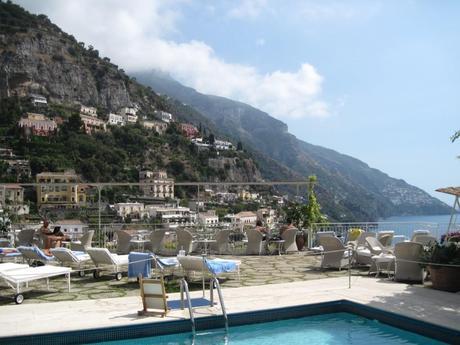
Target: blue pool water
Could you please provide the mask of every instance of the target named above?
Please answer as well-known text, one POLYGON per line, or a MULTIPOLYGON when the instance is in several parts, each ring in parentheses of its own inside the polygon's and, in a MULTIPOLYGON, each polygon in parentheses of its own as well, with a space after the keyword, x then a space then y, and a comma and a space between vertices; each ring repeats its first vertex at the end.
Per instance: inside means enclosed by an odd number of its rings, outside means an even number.
POLYGON ((133 344, 144 345, 192 345, 218 345, 222 344, 259 345, 295 345, 300 344, 319 345, 326 344, 330 345, 353 344, 377 345, 400 344, 445 344, 438 341, 375 321, 347 313, 330 314, 248 325, 231 327, 227 336, 222 330, 199 331, 193 340, 191 333, 182 333, 163 336, 106 342, 96 344, 117 345, 129 345, 133 344))

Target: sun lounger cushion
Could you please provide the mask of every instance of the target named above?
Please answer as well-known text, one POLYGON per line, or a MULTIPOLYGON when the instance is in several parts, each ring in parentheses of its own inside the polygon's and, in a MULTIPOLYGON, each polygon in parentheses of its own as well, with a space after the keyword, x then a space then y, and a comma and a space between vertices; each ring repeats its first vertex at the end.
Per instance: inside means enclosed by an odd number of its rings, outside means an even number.
POLYGON ((153 258, 152 254, 148 253, 131 252, 128 256, 129 265, 128 268, 128 277, 131 278, 138 277, 140 274, 143 278, 150 277, 151 267, 151 259, 153 258))
POLYGON ((55 248, 51 249, 51 253, 62 263, 66 263, 70 262, 79 263, 90 260, 90 256, 86 253, 81 251, 71 251, 70 249, 64 248, 60 247, 62 248, 55 248))
POLYGON ((218 259, 210 260, 206 259, 206 264, 208 268, 208 269, 212 274, 217 275, 222 273, 231 272, 237 271, 238 267, 237 263, 236 261, 228 260, 216 260, 218 259))
POLYGON ((46 255, 41 249, 35 246, 29 247, 23 246, 19 246, 17 249, 25 258, 29 258, 36 259, 44 261, 50 261, 55 259, 53 258, 55 257, 46 255))
POLYGON ((0 248, 0 258, 5 258, 18 257, 22 255, 16 248, 6 247, 2 247, 4 248, 0 248))

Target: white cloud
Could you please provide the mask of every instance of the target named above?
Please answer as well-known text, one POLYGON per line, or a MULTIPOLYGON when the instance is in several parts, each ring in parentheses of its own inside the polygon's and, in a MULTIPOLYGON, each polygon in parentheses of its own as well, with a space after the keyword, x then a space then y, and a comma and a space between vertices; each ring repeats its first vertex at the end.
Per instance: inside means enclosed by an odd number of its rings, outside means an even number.
POLYGON ((241 19, 247 19, 245 18, 253 19, 258 17, 262 11, 266 8, 267 2, 266 0, 241 0, 236 2, 237 4, 229 10, 228 15, 229 17, 241 19))
POLYGON ((46 14, 64 30, 76 36, 78 40, 91 44, 100 51, 102 56, 108 56, 122 68, 128 71, 137 71, 159 69, 168 72, 174 77, 185 84, 195 88, 200 92, 218 95, 242 101, 261 109, 279 118, 292 117, 296 118, 308 116, 323 117, 329 114, 329 107, 321 98, 321 90, 323 79, 313 66, 304 62, 296 72, 273 71, 262 75, 254 66, 230 63, 219 57, 209 45, 199 41, 193 41, 178 43, 169 38, 176 30, 176 23, 181 14, 177 7, 177 2, 168 1, 166 6, 164 2, 151 0, 138 0, 129 2, 118 0, 100 0, 96 1, 82 0, 75 2, 52 0, 43 0, 39 2, 28 0, 17 1, 29 9, 46 14))

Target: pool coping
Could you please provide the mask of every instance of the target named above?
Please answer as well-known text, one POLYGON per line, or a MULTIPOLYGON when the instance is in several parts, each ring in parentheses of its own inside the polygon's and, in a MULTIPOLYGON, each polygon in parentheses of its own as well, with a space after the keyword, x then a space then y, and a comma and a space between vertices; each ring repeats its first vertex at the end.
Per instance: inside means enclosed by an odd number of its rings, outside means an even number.
MULTIPOLYGON (((460 331, 447 327, 416 319, 396 313, 344 299, 333 301, 277 308, 272 308, 253 311, 237 312, 228 314, 229 327, 236 326, 325 314, 345 312, 371 319, 402 329, 452 344, 460 344, 460 331)), ((176 333, 191 332, 191 324, 190 319, 181 319, 161 322, 152 322, 139 324, 96 328, 29 335, 0 337, 0 344, 19 344, 30 343, 42 345, 75 344, 90 343, 164 335, 176 333)), ((224 320, 222 314, 195 318, 196 327, 197 331, 224 328, 224 320)))

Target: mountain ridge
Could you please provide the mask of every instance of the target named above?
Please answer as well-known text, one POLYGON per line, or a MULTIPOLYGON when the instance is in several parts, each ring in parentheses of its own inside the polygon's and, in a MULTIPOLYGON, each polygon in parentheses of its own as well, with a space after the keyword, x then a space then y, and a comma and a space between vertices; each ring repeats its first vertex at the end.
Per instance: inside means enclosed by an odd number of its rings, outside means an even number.
POLYGON ((352 218, 351 214, 358 215, 354 219, 367 220, 397 215, 449 213, 450 208, 439 200, 431 196, 419 188, 410 185, 402 180, 393 178, 377 169, 371 167, 363 161, 331 149, 308 143, 297 138, 289 132, 286 124, 264 112, 244 103, 213 95, 202 94, 190 87, 185 86, 176 81, 168 75, 154 71, 132 73, 140 82, 151 87, 160 93, 175 98, 197 110, 216 125, 220 125, 223 133, 235 140, 239 140, 247 147, 261 153, 263 157, 269 157, 297 176, 317 175, 319 200, 323 206, 334 219, 346 221, 352 218))

